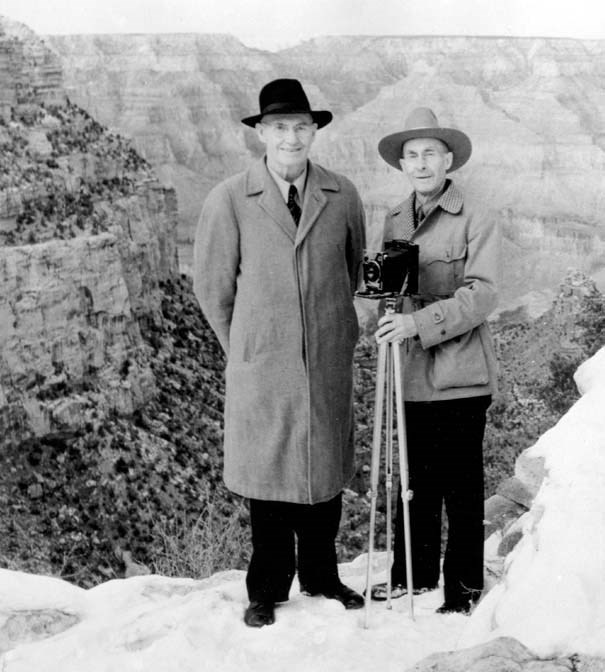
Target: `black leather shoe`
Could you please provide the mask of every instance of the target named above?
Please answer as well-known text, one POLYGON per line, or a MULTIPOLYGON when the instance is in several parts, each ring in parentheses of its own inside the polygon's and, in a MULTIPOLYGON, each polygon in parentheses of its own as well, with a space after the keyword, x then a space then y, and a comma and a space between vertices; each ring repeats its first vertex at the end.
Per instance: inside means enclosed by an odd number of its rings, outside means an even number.
POLYGON ((459 613, 465 615, 469 614, 471 609, 471 601, 461 602, 449 602, 445 601, 436 611, 436 613, 441 614, 459 613))
POLYGON ((352 589, 341 583, 338 583, 333 589, 324 591, 319 593, 329 599, 334 599, 340 602, 347 610, 352 609, 361 609, 364 605, 364 597, 352 589))
POLYGON ((252 601, 246 609, 244 615, 244 620, 245 624, 251 627, 261 627, 265 625, 269 625, 275 623, 275 607, 274 603, 270 602, 252 601))

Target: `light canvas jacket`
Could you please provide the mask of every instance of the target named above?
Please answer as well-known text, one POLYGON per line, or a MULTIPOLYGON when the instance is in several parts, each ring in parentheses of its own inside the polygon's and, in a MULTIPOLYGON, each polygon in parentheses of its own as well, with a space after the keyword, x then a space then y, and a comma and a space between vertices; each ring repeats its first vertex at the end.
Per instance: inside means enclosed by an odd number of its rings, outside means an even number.
POLYGON ((486 319, 496 306, 501 263, 500 232, 496 221, 485 212, 472 206, 462 195, 452 182, 448 180, 448 185, 435 206, 414 232, 414 194, 386 214, 384 240, 408 238, 419 246, 419 272, 418 295, 404 298, 402 312, 411 313, 418 329, 418 336, 405 340, 403 374, 404 396, 407 401, 433 401, 493 394, 497 389, 497 363, 492 339, 486 319))
POLYGON ((352 299, 364 245, 364 214, 357 191, 349 180, 310 162, 302 213, 298 228, 262 159, 250 168, 215 187, 205 201, 197 229, 194 250, 194 289, 203 311, 227 355, 224 451, 224 477, 227 488, 248 498, 305 503, 325 502, 337 495, 353 476, 353 429, 352 360, 359 329, 352 299))

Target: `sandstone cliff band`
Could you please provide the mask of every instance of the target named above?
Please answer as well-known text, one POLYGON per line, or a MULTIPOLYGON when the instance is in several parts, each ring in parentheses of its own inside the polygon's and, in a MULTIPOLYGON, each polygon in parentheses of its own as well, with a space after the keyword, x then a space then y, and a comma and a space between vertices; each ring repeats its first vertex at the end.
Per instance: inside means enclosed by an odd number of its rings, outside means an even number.
MULTIPOLYGON (((266 149, 263 157, 248 169, 218 184, 206 199, 197 228, 194 251, 194 287, 199 303, 227 355, 224 453, 226 486, 249 501, 253 550, 246 578, 249 601, 243 620, 253 628, 275 623, 276 608, 286 602, 296 572, 302 593, 338 601, 346 610, 363 607, 364 597, 339 579, 335 541, 340 522, 342 493, 354 474, 353 354, 359 331, 353 297, 361 282, 360 271, 365 244, 364 209, 357 190, 348 179, 309 159, 315 135, 333 119, 330 111, 313 108, 299 80, 277 78, 259 91, 259 112, 243 119, 266 149)), ((496 305, 500 258, 499 231, 480 204, 467 200, 449 175, 468 161, 472 152, 471 140, 460 130, 441 126, 431 108, 409 110, 402 126, 396 119, 378 147, 379 155, 410 182, 412 194, 387 213, 383 240, 404 239, 419 244, 418 292, 400 301, 398 312, 380 317, 375 340, 402 349, 401 372, 405 399, 411 488, 410 519, 416 591, 440 590, 441 512, 444 502, 450 524, 443 567, 443 604, 437 611, 469 613, 483 589, 483 480, 482 445, 486 412, 495 389, 496 361, 486 318, 496 305)), ((407 593, 401 501, 398 496, 391 597, 407 593)), ((379 584, 370 591, 373 600, 386 599, 386 586, 379 584)))

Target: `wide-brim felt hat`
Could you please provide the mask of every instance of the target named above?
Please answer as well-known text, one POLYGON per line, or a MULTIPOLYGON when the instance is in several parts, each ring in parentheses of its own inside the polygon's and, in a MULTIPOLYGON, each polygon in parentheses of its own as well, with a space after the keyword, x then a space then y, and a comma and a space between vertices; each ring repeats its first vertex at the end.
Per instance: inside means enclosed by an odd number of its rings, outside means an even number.
POLYGON ((422 107, 413 110, 406 119, 404 125, 404 130, 384 136, 378 144, 378 150, 382 158, 389 164, 397 169, 402 170, 400 162, 403 154, 403 145, 409 140, 419 138, 436 138, 445 143, 453 155, 452 165, 446 172, 451 172, 459 168, 467 162, 472 152, 472 144, 469 137, 461 131, 455 128, 441 127, 435 114, 430 108, 422 107))
POLYGON ((259 103, 260 113, 240 120, 245 124, 253 128, 261 121, 262 117, 268 114, 286 114, 305 113, 310 114, 317 126, 321 128, 329 123, 333 117, 332 112, 325 110, 312 110, 307 97, 300 82, 295 79, 277 79, 270 82, 263 87, 259 95, 259 103))

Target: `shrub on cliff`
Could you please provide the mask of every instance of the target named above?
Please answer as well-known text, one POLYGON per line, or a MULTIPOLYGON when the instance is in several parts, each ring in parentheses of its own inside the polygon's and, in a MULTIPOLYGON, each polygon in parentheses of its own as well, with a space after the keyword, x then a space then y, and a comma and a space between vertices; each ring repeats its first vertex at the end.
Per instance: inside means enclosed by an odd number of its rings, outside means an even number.
MULTIPOLYGON (((166 574, 201 577, 222 569, 245 568, 249 553, 248 511, 240 499, 227 491, 222 482, 223 355, 193 296, 190 280, 182 276, 162 285, 161 319, 143 319, 140 323, 143 336, 153 353, 151 360, 157 392, 150 403, 130 417, 100 416, 78 433, 53 435, 12 446, 1 455, 0 501, 5 512, 0 521, 0 559, 6 566, 58 574, 85 586, 123 574, 125 553, 136 562, 166 574)), ((539 324, 512 329, 500 335, 502 373, 501 392, 492 405, 486 437, 486 494, 492 494, 499 482, 511 474, 516 456, 558 419, 536 388, 536 376, 544 388, 557 382, 548 378, 548 351, 539 340, 555 332, 547 317, 539 324)), ((358 470, 350 489, 345 492, 343 518, 338 540, 339 559, 348 561, 366 550, 369 503, 367 495, 374 406, 376 346, 371 339, 361 339, 355 356, 355 390, 357 457, 358 470)), ((597 348, 602 341, 603 305, 592 303, 579 317, 585 325, 583 347, 597 348)), ((381 479, 376 545, 382 549, 386 530, 384 492, 381 479)))
POLYGON ((492 495, 503 477, 513 474, 515 459, 522 450, 529 447, 565 413, 579 397, 573 376, 580 363, 594 354, 605 343, 605 298, 596 291, 587 294, 577 301, 566 322, 562 322, 553 309, 533 323, 505 328, 495 335, 499 347, 500 379, 500 392, 489 411, 485 445, 486 495, 492 495), (567 333, 566 340, 567 349, 562 348, 563 333, 567 333))
POLYGON ((574 348, 569 352, 554 351, 548 363, 548 374, 545 382, 537 381, 534 388, 534 392, 545 404, 551 413, 557 417, 567 412, 571 406, 579 397, 573 377, 576 370, 581 363, 596 353, 603 345, 605 341, 605 297, 599 294, 594 294, 583 297, 579 304, 576 316, 576 335, 573 341, 574 348))
MULTIPOLYGON (((201 520, 216 520, 215 529, 226 530, 224 521, 233 521, 234 543, 224 536, 216 541, 229 549, 225 554, 232 568, 244 565, 248 548, 240 544, 240 530, 247 527, 247 512, 222 484, 221 426, 223 356, 198 308, 188 280, 176 279, 163 285, 162 320, 141 320, 143 336, 153 350, 152 365, 158 392, 150 403, 131 417, 100 415, 79 432, 50 435, 7 447, 1 456, 4 477, 0 491, 7 505, 1 524, 8 533, 17 524, 28 531, 28 546, 12 534, 2 535, 0 554, 9 562, 45 570, 87 586, 122 573, 122 551, 127 551, 135 561, 151 567, 166 554, 166 534, 178 520, 180 528, 195 530, 201 520), (32 546, 35 558, 29 559, 32 546)), ((209 568, 198 567, 197 576, 209 568)))

